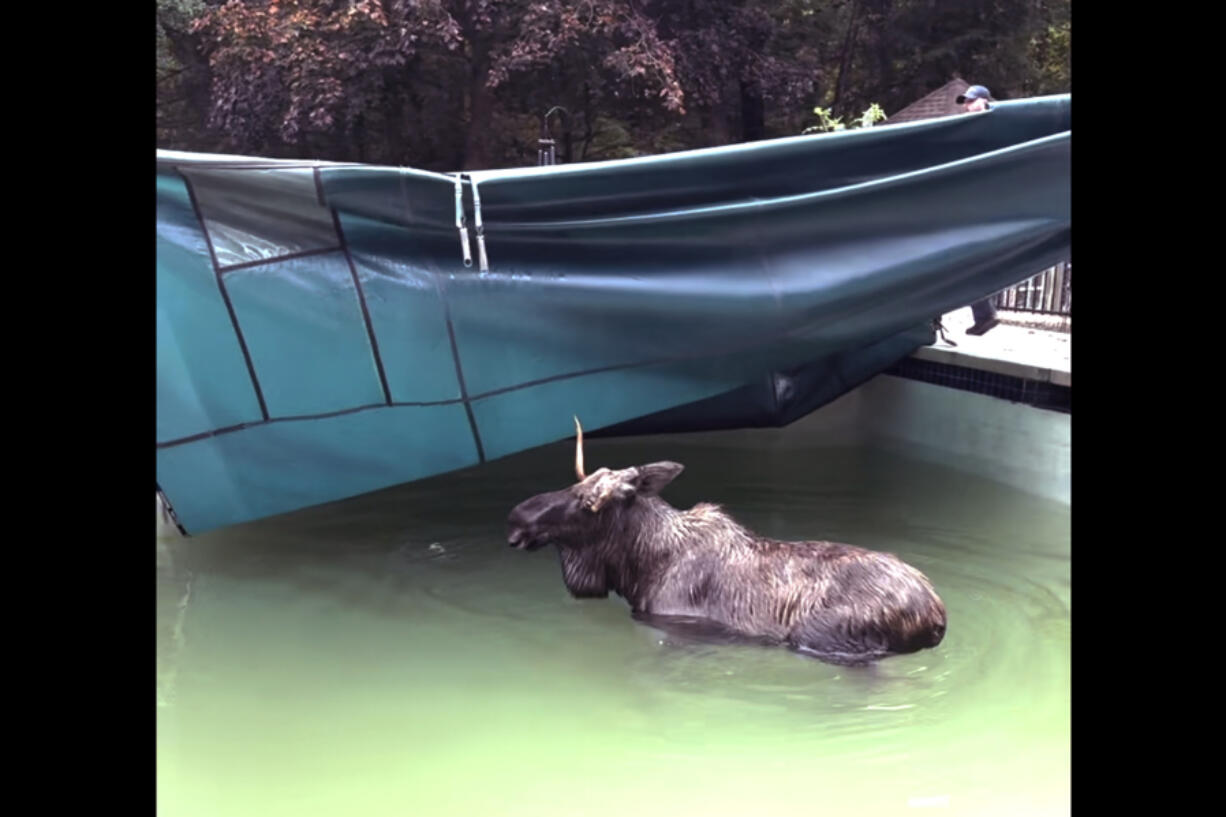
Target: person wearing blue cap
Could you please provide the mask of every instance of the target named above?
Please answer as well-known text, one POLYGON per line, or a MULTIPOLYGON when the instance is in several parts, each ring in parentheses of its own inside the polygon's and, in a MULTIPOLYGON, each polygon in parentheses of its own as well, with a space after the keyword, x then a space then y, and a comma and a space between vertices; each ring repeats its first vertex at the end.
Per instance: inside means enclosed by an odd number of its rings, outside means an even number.
POLYGON ((971 85, 964 93, 957 96, 955 100, 956 104, 962 106, 966 112, 974 112, 990 109, 990 103, 994 101, 991 96, 990 91, 983 85, 971 85))
MULTIPOLYGON (((972 312, 975 323, 965 331, 971 335, 983 335, 999 324, 999 320, 990 299, 985 298, 972 304, 972 312)), ((956 97, 955 102, 962 107, 964 111, 969 113, 989 110, 993 101, 990 91, 983 85, 972 85, 956 97)))

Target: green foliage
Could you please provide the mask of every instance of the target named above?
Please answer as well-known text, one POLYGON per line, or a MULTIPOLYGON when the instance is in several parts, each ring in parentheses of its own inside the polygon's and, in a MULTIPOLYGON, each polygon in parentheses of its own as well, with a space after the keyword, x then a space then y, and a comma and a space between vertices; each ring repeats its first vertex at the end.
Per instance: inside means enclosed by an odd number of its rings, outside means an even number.
POLYGON ((1029 43, 1029 59, 1031 74, 1025 88, 1030 94, 1039 95, 1071 91, 1071 20, 1058 18, 1052 20, 1044 29, 1033 34, 1029 43))
POLYGON ((870 127, 880 121, 884 121, 887 117, 880 105, 873 102, 860 116, 853 120, 849 126, 843 122, 841 117, 835 118, 830 109, 819 107, 814 108, 814 113, 820 119, 818 124, 804 129, 803 134, 823 133, 870 127))
POLYGON ((879 122, 887 119, 885 112, 878 103, 873 103, 870 107, 863 112, 858 122, 858 127, 870 127, 879 122))

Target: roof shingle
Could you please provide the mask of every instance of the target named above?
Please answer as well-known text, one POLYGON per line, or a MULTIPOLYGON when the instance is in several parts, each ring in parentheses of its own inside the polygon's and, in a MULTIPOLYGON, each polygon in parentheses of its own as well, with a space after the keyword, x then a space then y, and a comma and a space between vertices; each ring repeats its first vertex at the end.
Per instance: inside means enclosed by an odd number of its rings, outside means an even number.
POLYGON ((960 78, 956 78, 947 84, 916 101, 887 118, 886 123, 895 123, 954 115, 962 112, 960 107, 955 102, 956 97, 970 87, 970 83, 960 78))

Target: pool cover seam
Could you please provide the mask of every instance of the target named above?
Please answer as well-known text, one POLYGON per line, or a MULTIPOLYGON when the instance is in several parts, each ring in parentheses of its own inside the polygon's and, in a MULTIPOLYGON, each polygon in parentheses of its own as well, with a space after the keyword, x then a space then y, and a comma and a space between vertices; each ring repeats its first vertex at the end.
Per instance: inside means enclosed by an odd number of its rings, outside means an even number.
POLYGON ((343 251, 343 246, 331 246, 327 247, 300 251, 283 255, 257 259, 250 261, 218 267, 218 273, 225 274, 239 270, 262 266, 269 266, 292 260, 343 251))
POLYGON ((392 401, 379 346, 363 289, 336 209, 330 208, 334 228, 349 269, 357 294, 374 361, 386 404, 391 405, 392 401))
POLYGON ((748 351, 788 337, 790 332, 770 332, 750 341, 712 350, 706 349, 689 354, 676 355, 592 368, 579 371, 563 373, 486 391, 475 395, 469 395, 466 388, 447 301, 442 292, 442 286, 436 279, 452 349, 461 393, 461 397, 437 401, 415 402, 393 402, 389 404, 372 404, 320 414, 291 416, 241 423, 156 444, 158 448, 167 448, 222 434, 279 421, 322 419, 382 407, 422 407, 465 404, 481 463, 485 461, 483 450, 470 403, 549 383, 601 373, 697 360, 748 351))
POLYGON ((459 353, 448 301, 445 292, 445 286, 440 279, 440 274, 435 270, 434 274, 436 289, 443 306, 444 317, 457 378, 461 394, 459 401, 463 402, 475 445, 479 462, 484 463, 486 460, 482 442, 471 404, 471 399, 468 394, 459 353))
POLYGON ((394 402, 387 404, 371 404, 326 413, 281 417, 237 424, 155 444, 159 449, 172 447, 273 422, 321 419, 383 407, 426 407, 452 405, 463 403, 466 407, 481 461, 485 461, 470 403, 533 387, 594 374, 696 360, 744 351, 786 338, 789 333, 770 333, 748 343, 715 350, 706 350, 686 355, 680 355, 616 364, 554 375, 491 390, 474 395, 468 395, 460 364, 447 302, 440 292, 452 347, 462 397, 435 401, 411 402, 394 402))
POLYGON ((225 286, 221 270, 212 241, 189 175, 180 170, 179 172, 184 181, 193 210, 200 224, 209 253, 216 281, 245 361, 264 421, 268 421, 270 417, 258 378, 243 334, 232 303, 225 286))
POLYGON ((326 419, 367 411, 373 409, 393 407, 429 407, 454 405, 460 402, 459 398, 439 401, 375 403, 328 412, 305 415, 290 415, 235 424, 155 444, 157 449, 165 449, 247 429, 282 422, 287 422, 326 419))
MULTIPOLYGON (((372 404, 310 415, 297 415, 282 417, 274 417, 267 420, 238 423, 228 426, 173 439, 163 443, 157 443, 157 449, 171 448, 224 434, 241 431, 270 423, 311 420, 326 420, 331 417, 338 417, 372 409, 404 409, 410 407, 454 406, 462 403, 468 412, 468 421, 474 424, 471 405, 473 401, 484 400, 517 391, 573 378, 585 377, 589 374, 601 374, 618 370, 650 367, 670 363, 678 363, 711 356, 747 351, 756 346, 782 339, 787 336, 787 332, 761 337, 758 341, 739 346, 713 352, 709 350, 692 355, 665 357, 627 363, 616 363, 612 365, 553 375, 497 389, 491 389, 480 394, 468 395, 461 378, 461 396, 445 400, 417 401, 395 401, 388 404, 372 404)), ((898 368, 913 360, 913 358, 904 358, 904 360, 885 370, 885 374, 899 375, 898 368)), ((481 441, 477 436, 478 453, 481 453, 481 441)), ((843 377, 843 373, 836 371, 837 377, 843 377)), ((447 329, 451 329, 450 319, 447 323, 447 329)), ((457 371, 457 375, 462 378, 462 372, 457 371)), ((451 334, 452 344, 456 337, 451 334)), ((460 360, 456 358, 457 370, 460 360)), ((1035 382, 1036 387, 1044 385, 1035 382)), ((908 377, 904 373, 900 377, 908 377)), ((473 433, 477 433, 474 426, 473 433)), ((956 369, 961 367, 949 367, 956 369)))

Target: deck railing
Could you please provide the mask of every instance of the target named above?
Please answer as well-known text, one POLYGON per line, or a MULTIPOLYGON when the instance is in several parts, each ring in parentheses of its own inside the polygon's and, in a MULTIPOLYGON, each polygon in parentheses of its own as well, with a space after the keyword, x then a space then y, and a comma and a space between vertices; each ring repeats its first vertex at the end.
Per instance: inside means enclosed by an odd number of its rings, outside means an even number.
POLYGON ((1071 262, 1062 262, 1011 288, 1001 291, 992 297, 992 303, 998 309, 1057 315, 1071 316, 1071 262))

